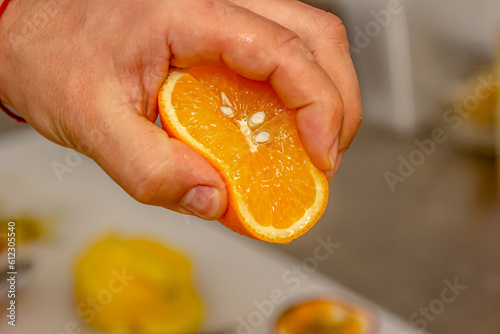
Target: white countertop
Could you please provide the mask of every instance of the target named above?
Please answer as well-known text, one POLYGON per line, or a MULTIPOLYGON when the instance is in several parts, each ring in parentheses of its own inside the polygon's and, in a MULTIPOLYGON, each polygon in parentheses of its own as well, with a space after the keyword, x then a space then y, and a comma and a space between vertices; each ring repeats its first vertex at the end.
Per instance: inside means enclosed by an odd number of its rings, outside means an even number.
MULTIPOLYGON (((365 308, 375 316, 380 334, 408 334, 419 333, 405 322, 315 271, 302 277, 291 274, 294 267, 302 264, 281 253, 270 252, 261 242, 242 237, 230 231, 216 222, 208 222, 174 213, 161 208, 146 206, 136 202, 108 178, 96 164, 82 156, 80 160, 70 151, 49 142, 31 130, 0 136, 0 220, 32 215, 40 218, 55 228, 49 237, 28 248, 20 256, 32 259, 35 265, 33 279, 19 294, 17 300, 17 327, 9 327, 4 313, 0 322, 0 333, 63 334, 68 323, 74 322, 80 326, 82 322, 77 315, 72 295, 72 271, 75 255, 92 240, 110 231, 139 234, 162 241, 186 253, 193 261, 198 289, 205 305, 205 319, 202 329, 209 331, 231 328, 236 329, 240 319, 246 319, 259 310, 256 305, 269 299, 273 291, 281 291, 286 299, 281 305, 274 305, 273 312, 259 325, 251 328, 253 334, 268 333, 273 317, 294 300, 316 296, 331 296, 365 308), (72 170, 59 178, 53 169, 58 164, 66 165, 72 170)), ((83 333, 94 333, 83 326, 83 333)), ((305 259, 315 254, 304 254, 305 259)))

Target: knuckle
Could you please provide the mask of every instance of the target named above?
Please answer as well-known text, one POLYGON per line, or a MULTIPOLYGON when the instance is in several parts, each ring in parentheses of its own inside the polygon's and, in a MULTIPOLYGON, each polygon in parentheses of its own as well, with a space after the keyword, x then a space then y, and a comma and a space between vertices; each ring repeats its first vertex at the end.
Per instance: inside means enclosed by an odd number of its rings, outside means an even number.
POLYGON ((361 124, 363 120, 363 108, 361 104, 361 102, 358 96, 358 103, 354 104, 350 104, 348 109, 347 112, 348 122, 350 122, 355 129, 358 129, 361 124))
POLYGON ((291 51, 296 49, 298 47, 303 48, 305 47, 299 36, 297 34, 290 30, 286 29, 280 27, 279 31, 276 34, 277 45, 279 49, 283 50, 287 50, 291 51))
POLYGON ((276 49, 275 49, 278 53, 277 59, 286 59, 290 57, 302 56, 307 55, 311 53, 310 51, 299 35, 292 31, 283 28, 277 35, 276 40, 276 49))
POLYGON ((139 202, 144 204, 153 205, 165 204, 162 202, 168 201, 170 190, 172 187, 171 180, 167 177, 166 177, 163 165, 152 165, 145 168, 137 168, 133 177, 139 180, 133 187, 130 195, 139 202))
POLYGON ((360 126, 363 120, 363 114, 361 113, 357 113, 359 114, 355 114, 352 118, 352 122, 354 126, 355 129, 358 129, 360 126))
POLYGON ((328 105, 335 113, 339 113, 343 114, 344 112, 344 102, 342 98, 338 93, 333 93, 330 89, 329 91, 325 91, 324 96, 325 105, 328 105))
POLYGON ((340 18, 333 14, 328 12, 324 12, 317 21, 323 33, 329 36, 347 40, 347 36, 346 29, 343 22, 340 18))
POLYGON ((142 178, 135 186, 131 194, 132 197, 141 203, 146 204, 153 205, 156 203, 158 195, 158 177, 149 175, 142 178))
POLYGON ((337 44, 348 48, 349 44, 347 35, 346 28, 343 22, 340 18, 333 14, 328 12, 322 12, 315 21, 316 23, 316 28, 317 32, 322 38, 327 39, 337 44))

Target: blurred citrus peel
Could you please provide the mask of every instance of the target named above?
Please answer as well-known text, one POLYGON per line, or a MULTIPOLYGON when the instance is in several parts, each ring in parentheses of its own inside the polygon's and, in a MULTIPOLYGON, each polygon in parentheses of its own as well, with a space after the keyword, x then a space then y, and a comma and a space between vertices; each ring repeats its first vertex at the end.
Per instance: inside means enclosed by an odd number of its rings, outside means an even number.
MULTIPOLYGON (((16 245, 27 243, 36 240, 40 238, 46 233, 46 229, 39 220, 31 217, 20 217, 12 220, 15 224, 13 231, 15 234, 15 241, 16 245)), ((5 250, 8 248, 7 237, 9 231, 9 220, 0 220, 0 252, 5 250)))
POLYGON ((222 177, 228 190, 229 202, 227 211, 219 222, 236 232, 249 237, 270 242, 287 243, 303 234, 312 227, 324 212, 328 199, 328 183, 324 173, 311 162, 300 141, 295 122, 296 110, 288 109, 275 93, 270 83, 247 79, 224 67, 194 67, 189 69, 172 69, 160 91, 158 104, 163 127, 171 137, 178 139, 192 148, 210 162, 222 177))
POLYGON ((321 299, 310 300, 290 307, 281 314, 276 322, 276 334, 304 334, 308 333, 323 334, 366 334, 373 333, 373 319, 367 312, 334 300, 321 299))
POLYGON ((110 235, 97 242, 82 254, 76 263, 75 278, 75 288, 78 313, 84 318, 88 325, 102 331, 127 334, 163 334, 196 333, 202 319, 202 304, 194 288, 191 265, 187 257, 177 251, 159 243, 146 239, 130 239, 114 235, 110 235))

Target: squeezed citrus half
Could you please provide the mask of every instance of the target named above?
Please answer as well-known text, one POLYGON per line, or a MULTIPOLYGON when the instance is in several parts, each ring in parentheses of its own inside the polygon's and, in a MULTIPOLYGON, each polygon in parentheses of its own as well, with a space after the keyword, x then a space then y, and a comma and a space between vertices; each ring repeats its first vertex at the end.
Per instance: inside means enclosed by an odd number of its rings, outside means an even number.
POLYGON ((187 144, 208 160, 224 179, 228 190, 229 202, 227 211, 219 221, 227 227, 243 235, 270 242, 287 243, 306 232, 320 217, 325 209, 328 198, 328 183, 324 174, 311 162, 300 141, 295 122, 296 110, 288 109, 275 93, 269 82, 251 80, 237 74, 226 67, 193 67, 189 69, 172 69, 159 94, 159 110, 163 128, 173 137, 187 144))
POLYGON ((78 312, 88 325, 104 332, 126 334, 184 334, 197 333, 202 319, 202 304, 195 287, 190 259, 171 247, 146 238, 130 238, 117 235, 109 235, 100 240, 82 253, 76 264, 75 273, 75 289, 78 312))
POLYGON ((373 321, 371 315, 359 308, 350 307, 340 302, 332 300, 310 300, 291 307, 287 309, 281 314, 276 322, 275 334, 304 334, 308 333, 321 334, 367 334, 372 333, 373 327, 373 321))

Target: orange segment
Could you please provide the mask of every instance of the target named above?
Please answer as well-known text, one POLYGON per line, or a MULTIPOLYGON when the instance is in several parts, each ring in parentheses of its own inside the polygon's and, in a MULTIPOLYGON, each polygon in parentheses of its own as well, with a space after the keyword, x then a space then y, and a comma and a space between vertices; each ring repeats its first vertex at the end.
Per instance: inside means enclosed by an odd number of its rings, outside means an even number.
POLYGON ((328 195, 328 186, 325 175, 313 165, 302 146, 295 125, 295 110, 288 109, 277 96, 269 83, 247 79, 224 67, 194 67, 188 70, 172 70, 159 94, 159 109, 163 126, 170 135, 186 143, 207 159, 219 172, 225 181, 229 192, 229 208, 220 222, 237 232, 257 239, 275 242, 286 243, 306 232, 320 217, 326 206, 328 195))

